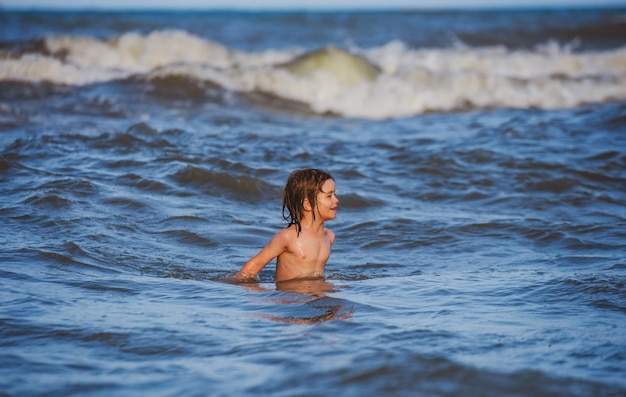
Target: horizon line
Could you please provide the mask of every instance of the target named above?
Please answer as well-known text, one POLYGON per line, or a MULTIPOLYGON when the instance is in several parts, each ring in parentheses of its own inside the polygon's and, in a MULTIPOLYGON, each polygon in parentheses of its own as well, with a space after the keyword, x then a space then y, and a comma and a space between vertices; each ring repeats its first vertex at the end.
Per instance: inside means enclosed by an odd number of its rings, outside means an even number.
POLYGON ((260 7, 240 6, 182 6, 178 7, 160 6, 117 6, 113 7, 105 5, 87 6, 56 6, 52 5, 36 6, 7 5, 0 2, 0 11, 65 11, 75 11, 79 12, 92 11, 104 12, 109 11, 127 11, 131 12, 148 11, 208 11, 231 12, 323 12, 394 11, 483 11, 517 10, 521 11, 546 10, 568 10, 609 9, 626 9, 626 4, 622 5, 603 3, 597 4, 555 5, 525 5, 521 4, 507 5, 498 4, 482 5, 416 6, 404 6, 400 5, 394 6, 353 6, 349 7, 341 6, 334 7, 318 6, 275 7, 271 6, 260 7))

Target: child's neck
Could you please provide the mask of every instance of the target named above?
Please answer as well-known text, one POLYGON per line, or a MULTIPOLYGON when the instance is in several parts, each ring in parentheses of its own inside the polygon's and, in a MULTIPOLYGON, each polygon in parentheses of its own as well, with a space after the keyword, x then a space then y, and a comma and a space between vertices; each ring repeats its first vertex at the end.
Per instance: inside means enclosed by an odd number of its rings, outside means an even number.
POLYGON ((300 222, 301 230, 309 230, 314 232, 318 232, 324 228, 324 221, 320 220, 318 216, 315 220, 314 220, 311 212, 305 212, 300 222))

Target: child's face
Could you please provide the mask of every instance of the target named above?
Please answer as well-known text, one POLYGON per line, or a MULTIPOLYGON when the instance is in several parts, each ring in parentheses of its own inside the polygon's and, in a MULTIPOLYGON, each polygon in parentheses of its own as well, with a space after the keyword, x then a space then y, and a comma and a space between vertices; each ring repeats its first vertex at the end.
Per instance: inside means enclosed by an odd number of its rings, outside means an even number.
POLYGON ((316 208, 318 216, 323 220, 330 220, 336 218, 336 213, 339 200, 335 194, 335 182, 331 179, 327 179, 322 186, 321 192, 318 193, 317 198, 317 204, 316 208))

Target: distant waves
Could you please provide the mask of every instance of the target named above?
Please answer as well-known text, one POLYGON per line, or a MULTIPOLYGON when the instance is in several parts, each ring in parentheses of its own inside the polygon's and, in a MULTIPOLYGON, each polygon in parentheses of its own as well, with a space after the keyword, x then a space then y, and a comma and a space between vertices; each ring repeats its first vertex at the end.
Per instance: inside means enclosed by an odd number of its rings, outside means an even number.
MULTIPOLYGON (((0 54, 0 81, 68 85, 82 85, 132 79, 155 88, 155 92, 200 101, 219 100, 219 90, 246 95, 259 94, 296 103, 313 113, 372 119, 381 119, 408 116, 425 113, 497 108, 528 108, 557 109, 626 99, 626 47, 597 51, 573 52, 567 47, 549 41, 532 49, 508 49, 503 46, 413 49, 398 40, 379 47, 345 50, 329 46, 306 54, 300 49, 272 49, 255 52, 245 52, 178 30, 163 30, 144 35, 130 33, 104 40, 95 37, 49 36, 43 40, 43 47, 31 46, 26 50, 0 54)), ((277 101, 269 106, 290 107, 289 103, 277 101)))

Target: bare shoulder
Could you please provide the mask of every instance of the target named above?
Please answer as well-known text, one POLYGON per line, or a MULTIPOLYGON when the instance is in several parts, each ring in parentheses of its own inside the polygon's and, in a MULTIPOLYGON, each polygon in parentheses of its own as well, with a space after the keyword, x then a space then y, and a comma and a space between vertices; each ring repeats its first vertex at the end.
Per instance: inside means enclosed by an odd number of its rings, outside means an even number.
POLYGON ((335 235, 333 231, 329 229, 325 229, 325 231, 327 235, 329 238, 331 245, 334 243, 335 239, 335 235))
POLYGON ((290 225, 289 227, 282 229, 275 234, 274 239, 283 243, 287 245, 291 242, 294 242, 297 238, 297 233, 294 225, 290 225))

